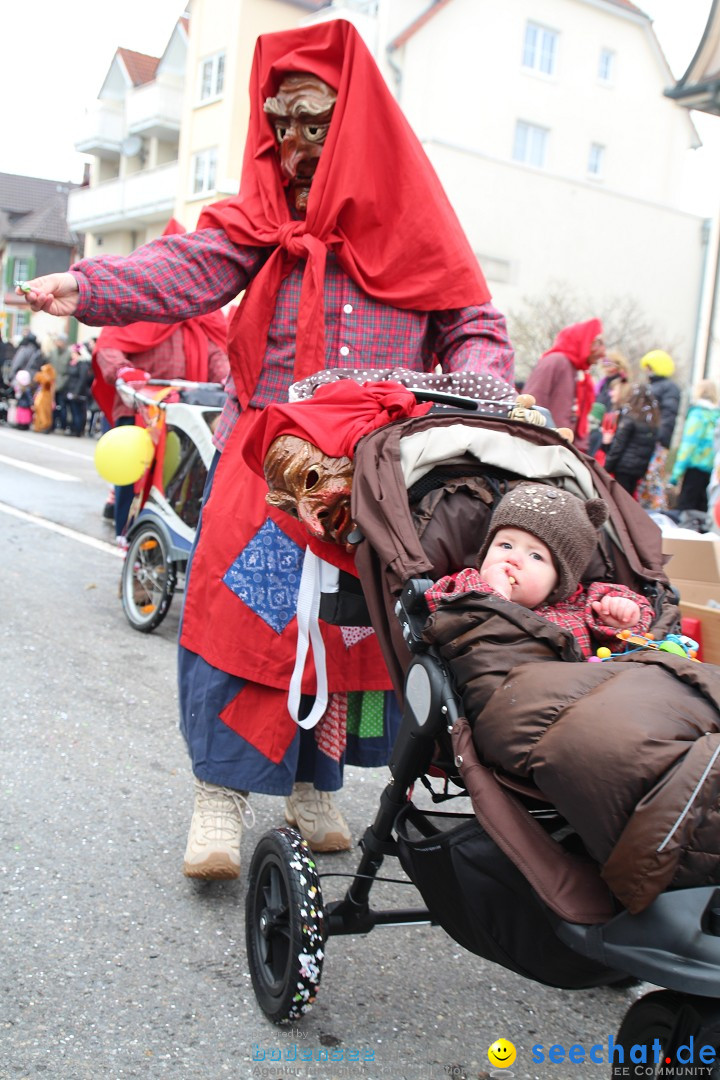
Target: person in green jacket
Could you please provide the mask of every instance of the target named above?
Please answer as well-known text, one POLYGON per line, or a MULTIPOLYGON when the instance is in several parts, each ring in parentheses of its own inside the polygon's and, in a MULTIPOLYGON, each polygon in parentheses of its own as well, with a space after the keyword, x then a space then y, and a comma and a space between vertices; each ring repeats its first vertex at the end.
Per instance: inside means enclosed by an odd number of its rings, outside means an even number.
POLYGON ((670 479, 671 485, 682 484, 675 509, 676 513, 692 510, 704 513, 708 510, 707 489, 711 478, 715 452, 714 436, 720 415, 717 387, 712 380, 704 379, 696 385, 686 417, 680 443, 670 479))

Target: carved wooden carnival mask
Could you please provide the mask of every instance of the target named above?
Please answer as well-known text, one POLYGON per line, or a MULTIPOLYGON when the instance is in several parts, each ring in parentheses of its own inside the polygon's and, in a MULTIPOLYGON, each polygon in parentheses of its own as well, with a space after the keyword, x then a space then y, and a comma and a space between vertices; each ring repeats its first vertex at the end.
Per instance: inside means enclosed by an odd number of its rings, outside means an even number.
POLYGON ((265 100, 263 109, 270 117, 276 133, 282 174, 290 190, 291 200, 299 212, 305 213, 313 178, 327 135, 337 95, 335 91, 319 78, 310 74, 288 74, 283 79, 275 96, 265 100))
POLYGON ((275 439, 269 447, 264 463, 265 476, 270 490, 266 498, 267 503, 300 520, 309 534, 318 539, 344 546, 353 527, 351 516, 350 501, 354 466, 348 457, 329 457, 312 443, 295 436, 285 435, 275 439))

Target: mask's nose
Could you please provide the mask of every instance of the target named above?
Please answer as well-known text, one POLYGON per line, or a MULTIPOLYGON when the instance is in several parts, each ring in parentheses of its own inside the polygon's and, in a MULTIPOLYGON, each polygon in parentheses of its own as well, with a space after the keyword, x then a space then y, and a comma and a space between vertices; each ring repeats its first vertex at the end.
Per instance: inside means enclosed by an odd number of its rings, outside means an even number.
POLYGON ((324 522, 329 516, 328 510, 324 507, 317 510, 302 498, 297 504, 298 516, 300 520, 311 534, 319 539, 323 539, 326 534, 324 522))
POLYGON ((301 156, 299 152, 298 141, 296 135, 290 130, 285 136, 280 144, 280 163, 282 173, 289 179, 294 179, 297 174, 297 167, 301 156))

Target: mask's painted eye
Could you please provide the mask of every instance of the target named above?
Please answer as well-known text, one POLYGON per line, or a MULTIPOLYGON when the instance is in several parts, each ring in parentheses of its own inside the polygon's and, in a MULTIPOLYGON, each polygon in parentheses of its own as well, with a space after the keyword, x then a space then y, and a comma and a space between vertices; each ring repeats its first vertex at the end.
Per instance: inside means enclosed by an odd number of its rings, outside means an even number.
POLYGON ((329 125, 325 124, 320 125, 316 124, 303 124, 303 136, 310 142, 321 143, 325 141, 329 125))
POLYGON ((282 142, 285 137, 287 133, 288 128, 282 125, 277 125, 275 129, 278 142, 282 142))

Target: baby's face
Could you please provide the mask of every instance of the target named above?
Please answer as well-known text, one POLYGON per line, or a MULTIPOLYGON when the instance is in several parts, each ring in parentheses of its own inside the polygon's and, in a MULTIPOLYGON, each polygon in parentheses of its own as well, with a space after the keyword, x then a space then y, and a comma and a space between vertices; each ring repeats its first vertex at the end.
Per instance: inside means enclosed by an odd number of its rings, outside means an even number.
POLYGON ((524 530, 513 528, 501 528, 494 536, 480 570, 481 577, 490 566, 504 565, 511 580, 511 600, 529 608, 535 608, 544 602, 558 585, 558 575, 548 547, 536 537, 524 530))

